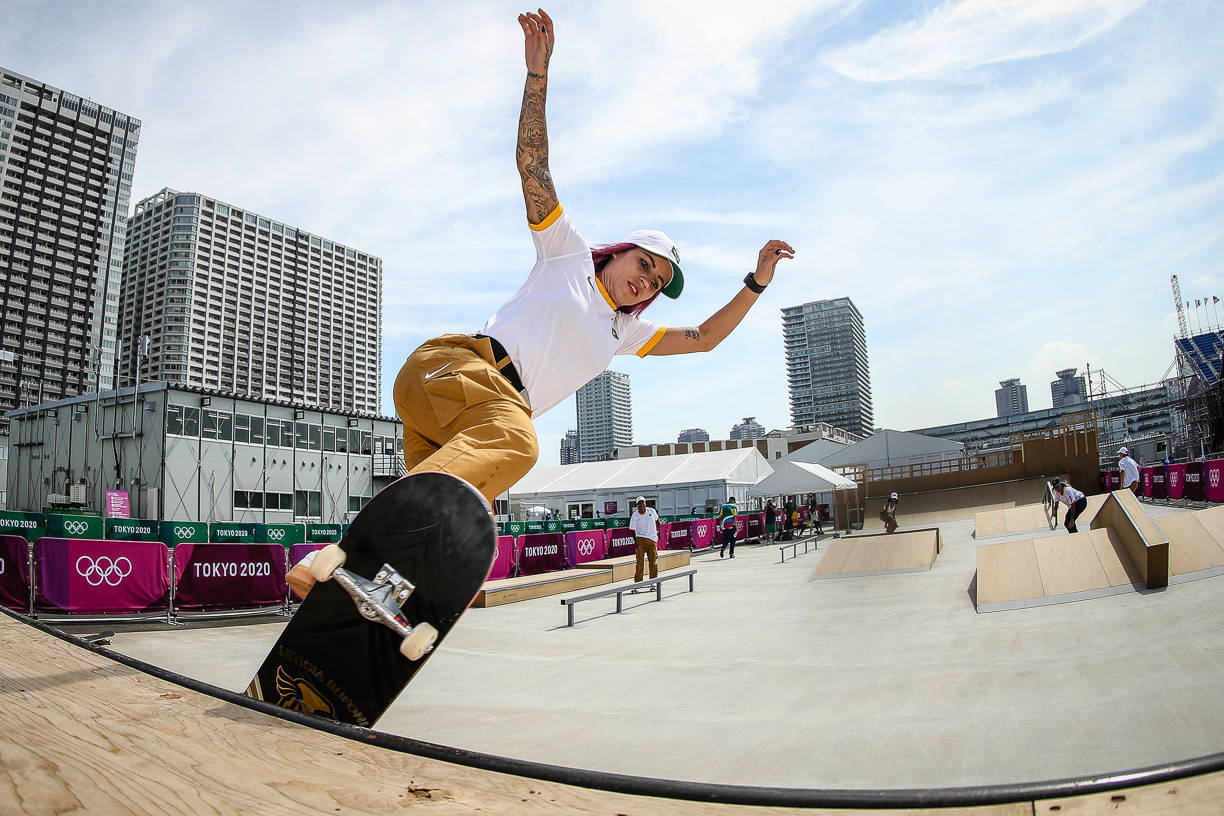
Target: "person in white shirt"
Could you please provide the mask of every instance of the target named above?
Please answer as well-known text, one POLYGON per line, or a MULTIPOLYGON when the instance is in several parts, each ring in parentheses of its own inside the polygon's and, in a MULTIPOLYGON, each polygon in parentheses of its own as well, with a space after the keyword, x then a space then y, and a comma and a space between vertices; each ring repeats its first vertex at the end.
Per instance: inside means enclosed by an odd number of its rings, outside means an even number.
POLYGON ((1127 447, 1123 446, 1118 450, 1119 460, 1119 468, 1121 472, 1122 489, 1129 489, 1137 495, 1139 490, 1139 472, 1138 465, 1133 458, 1129 456, 1129 452, 1127 447))
POLYGON ((636 510, 630 515, 630 527, 634 532, 636 544, 636 566, 634 582, 643 581, 644 565, 644 557, 649 559, 649 576, 652 580, 658 576, 657 557, 657 549, 659 534, 659 517, 655 509, 647 506, 645 498, 639 496, 635 501, 636 510))
MULTIPOLYGON (((1075 521, 1086 508, 1087 503, 1085 494, 1063 481, 1058 477, 1054 477, 1051 483, 1057 501, 1067 505, 1064 525, 1069 533, 1074 533, 1078 532, 1075 521)), ((1054 515, 1054 521, 1057 525, 1057 507, 1055 504, 1054 515)))

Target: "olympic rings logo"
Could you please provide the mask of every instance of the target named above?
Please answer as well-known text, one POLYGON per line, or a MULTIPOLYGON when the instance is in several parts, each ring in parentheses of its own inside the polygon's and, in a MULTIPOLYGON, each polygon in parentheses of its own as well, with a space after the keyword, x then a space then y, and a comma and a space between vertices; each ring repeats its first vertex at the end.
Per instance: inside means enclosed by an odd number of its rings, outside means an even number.
POLYGON ((275 529, 268 530, 268 536, 270 540, 278 542, 284 539, 286 531, 282 529, 277 528, 275 529))
POLYGON ((1209 473, 1209 477, 1210 483, 1212 487, 1218 487, 1220 483, 1220 471, 1212 469, 1209 473))
POLYGON ((595 548, 595 539, 582 539, 578 541, 578 551, 580 555, 586 556, 592 554, 595 548))
POLYGON ((196 529, 192 526, 182 527, 184 526, 175 526, 173 529, 174 536, 181 539, 190 537, 196 534, 196 529))
POLYGON ((89 526, 87 522, 76 520, 69 520, 64 523, 64 530, 71 535, 82 535, 87 531, 89 526))
POLYGON ((91 586, 97 587, 104 583, 112 587, 118 586, 132 571, 131 561, 126 557, 121 557, 112 560, 109 556, 99 556, 96 561, 88 555, 83 555, 76 561, 76 571, 91 586), (87 565, 82 569, 83 562, 87 565))

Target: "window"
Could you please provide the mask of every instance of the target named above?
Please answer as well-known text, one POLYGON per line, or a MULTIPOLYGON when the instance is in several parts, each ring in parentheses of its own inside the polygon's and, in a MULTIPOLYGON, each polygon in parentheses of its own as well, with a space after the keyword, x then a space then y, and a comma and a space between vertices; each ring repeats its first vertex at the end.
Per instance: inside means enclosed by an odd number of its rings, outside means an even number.
POLYGON ((348 502, 348 508, 350 512, 357 512, 361 510, 370 499, 370 497, 356 496, 350 496, 348 502))
POLYGON ((321 493, 318 491, 303 491, 299 490, 294 492, 294 509, 295 517, 308 517, 321 518, 321 493))
POLYGON ((249 442, 250 416, 243 414, 236 414, 234 417, 234 428, 233 433, 235 442, 249 442))

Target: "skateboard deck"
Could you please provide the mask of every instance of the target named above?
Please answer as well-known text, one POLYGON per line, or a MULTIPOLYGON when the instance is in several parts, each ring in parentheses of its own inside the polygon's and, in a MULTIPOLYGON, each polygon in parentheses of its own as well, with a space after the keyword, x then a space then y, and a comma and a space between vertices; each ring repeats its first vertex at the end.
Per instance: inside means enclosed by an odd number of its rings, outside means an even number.
POLYGON ((339 575, 314 585, 276 642, 247 689, 246 696, 363 727, 372 727, 437 648, 481 588, 496 554, 496 530, 486 501, 469 483, 446 474, 430 472, 406 475, 377 493, 356 516, 339 545, 346 555, 342 570, 367 581, 375 581, 385 563, 415 587, 400 608, 405 623, 413 627, 425 621, 439 632, 432 651, 412 661, 399 651, 405 636, 379 621, 364 618, 339 575))

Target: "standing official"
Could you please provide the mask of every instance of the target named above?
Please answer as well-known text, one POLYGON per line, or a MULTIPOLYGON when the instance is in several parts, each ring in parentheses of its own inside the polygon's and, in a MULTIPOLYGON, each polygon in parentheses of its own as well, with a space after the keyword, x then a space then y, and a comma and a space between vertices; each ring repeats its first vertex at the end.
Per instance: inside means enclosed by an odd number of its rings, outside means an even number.
POLYGON ((640 496, 636 500, 636 511, 631 514, 630 527, 634 531, 636 546, 636 558, 635 583, 643 580, 644 566, 644 558, 649 557, 649 576, 652 580, 658 576, 657 557, 657 549, 659 534, 659 517, 655 509, 647 506, 645 498, 640 496))
POLYGON ((1139 490, 1139 472, 1138 465, 1130 455, 1127 447, 1123 446, 1118 450, 1119 460, 1119 468, 1121 472, 1122 489, 1130 489, 1133 493, 1137 495, 1139 490))

